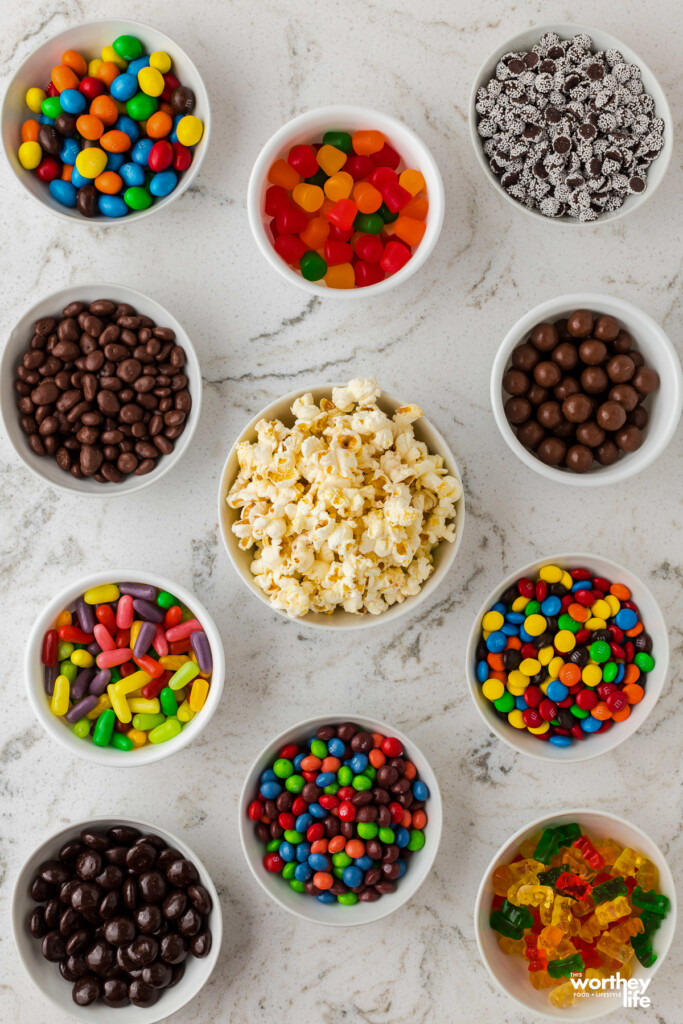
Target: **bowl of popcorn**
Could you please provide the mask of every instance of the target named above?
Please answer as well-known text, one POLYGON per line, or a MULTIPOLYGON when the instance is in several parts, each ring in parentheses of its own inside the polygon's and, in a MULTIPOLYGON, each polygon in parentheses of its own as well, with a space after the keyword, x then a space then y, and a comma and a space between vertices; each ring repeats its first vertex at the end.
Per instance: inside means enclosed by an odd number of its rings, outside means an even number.
POLYGON ((225 547, 236 571, 251 592, 277 613, 312 627, 356 629, 387 622, 411 610, 435 591, 456 558, 464 526, 464 498, 458 466, 444 439, 415 404, 402 403, 385 393, 373 379, 354 379, 346 385, 324 384, 306 392, 294 391, 271 404, 250 421, 231 448, 222 473, 219 492, 219 522, 225 547))

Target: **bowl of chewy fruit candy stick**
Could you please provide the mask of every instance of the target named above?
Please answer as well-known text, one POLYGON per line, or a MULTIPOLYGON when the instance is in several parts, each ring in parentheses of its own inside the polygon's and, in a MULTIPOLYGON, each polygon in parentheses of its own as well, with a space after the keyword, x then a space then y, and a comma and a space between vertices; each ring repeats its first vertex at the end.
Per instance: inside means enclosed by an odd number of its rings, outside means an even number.
POLYGON ((422 266, 435 246, 441 230, 444 213, 444 191, 441 176, 430 150, 408 126, 394 117, 361 107, 341 105, 314 109, 298 116, 278 130, 263 147, 254 165, 249 182, 247 204, 250 225, 257 245, 267 260, 283 277, 316 295, 333 295, 343 299, 377 294, 399 285, 422 266))
POLYGON ((27 691, 33 711, 49 735, 72 753, 94 763, 119 767, 135 766, 163 759, 190 743, 208 723, 218 705, 224 684, 225 664, 220 634, 206 608, 182 585, 152 573, 123 569, 96 573, 73 582, 49 601, 38 616, 27 645, 25 668, 27 691))
POLYGON ((634 825, 614 815, 590 810, 572 810, 534 821, 511 837, 491 862, 480 884, 475 909, 475 926, 480 955, 498 987, 530 1011, 556 1019, 586 1021, 595 1019, 623 1006, 625 985, 633 979, 643 982, 651 979, 667 954, 676 928, 676 900, 672 876, 663 854, 650 837, 634 825))

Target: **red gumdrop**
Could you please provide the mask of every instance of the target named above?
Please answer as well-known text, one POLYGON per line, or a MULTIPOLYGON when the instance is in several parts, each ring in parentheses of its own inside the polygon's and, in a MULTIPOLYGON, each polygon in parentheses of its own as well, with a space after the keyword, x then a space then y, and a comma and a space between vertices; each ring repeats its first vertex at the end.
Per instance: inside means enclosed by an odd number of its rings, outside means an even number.
POLYGON ((259 821, 264 813, 264 806, 258 799, 251 802, 248 808, 248 816, 253 821, 259 821))
POLYGON ((397 183, 389 183, 380 189, 385 203, 392 213, 398 212, 406 206, 412 200, 412 196, 410 192, 397 183))
POLYGON ((164 88, 160 99, 165 102, 169 102, 173 91, 180 85, 180 83, 176 76, 170 72, 168 72, 163 75, 164 84, 164 88))
MULTIPOLYGON (((141 688, 141 694, 146 699, 153 699, 157 697, 166 684, 168 680, 163 677, 152 680, 141 688)), ((125 674, 121 672, 122 676, 131 674, 127 672, 125 674)))
POLYGON ((173 169, 179 172, 187 170, 191 164, 192 160, 192 153, 190 149, 178 142, 172 143, 173 155, 173 169))
POLYGON ((370 157, 376 167, 388 167, 395 170, 400 162, 400 154, 387 143, 385 143, 381 150, 370 157))
POLYGON ((386 737, 381 744, 381 750, 388 758, 396 758, 401 756, 403 752, 402 743, 395 737, 386 737))
POLYGON ((398 175, 391 169, 387 167, 378 167, 373 170, 369 177, 370 183, 376 188, 381 191, 386 185, 394 183, 398 184, 398 175))
POLYGON ((330 223, 330 227, 328 237, 328 241, 348 242, 353 233, 353 226, 345 229, 340 229, 337 225, 330 223))
POLYGON ((358 212, 357 204, 353 200, 346 198, 338 201, 327 213, 327 218, 331 224, 336 226, 342 230, 347 230, 352 229, 353 223, 358 212))
POLYGON ((119 648, 127 648, 130 644, 130 629, 117 629, 115 636, 115 645, 119 648))
POLYGON ((39 179, 44 182, 51 182, 60 176, 61 172, 61 163, 51 156, 44 156, 36 170, 36 174, 39 179))
POLYGON ((59 92, 52 82, 51 80, 47 86, 45 90, 46 97, 54 97, 59 95, 59 92))
POLYGON ((295 145, 290 151, 287 158, 287 162, 304 178, 311 177, 315 175, 319 169, 315 151, 310 145, 295 145))
POLYGON ((355 282, 357 287, 366 287, 380 282, 384 277, 384 272, 378 263, 372 263, 360 260, 354 264, 355 282))
POLYGON ((352 154, 347 159, 342 169, 353 177, 354 181, 359 181, 365 179, 372 173, 375 168, 374 162, 368 156, 352 154))
POLYGON ((276 225, 280 234, 296 235, 305 230, 308 220, 305 212, 301 209, 293 207, 286 207, 282 206, 278 211, 276 215, 276 225))
POLYGON ((350 262, 353 256, 353 249, 348 242, 329 240, 329 237, 324 246, 324 257, 328 266, 336 266, 350 262))
POLYGON ((284 865, 284 862, 278 853, 272 852, 265 855, 263 863, 267 871, 274 873, 279 873, 282 869, 284 865))
POLYGON ((88 100, 92 100, 105 92, 106 87, 104 81, 91 76, 87 76, 81 80, 78 89, 88 100))
POLYGON ((355 252, 359 259, 364 260, 370 263, 379 263, 382 257, 384 251, 384 247, 378 235, 363 234, 359 236, 355 244, 355 252))
POLYGON ((266 190, 265 199, 265 213, 269 216, 274 217, 280 209, 284 208, 291 205, 288 193, 282 186, 277 186, 273 185, 266 190))
POLYGON ((167 169, 173 161, 174 155, 173 147, 169 141, 165 139, 160 139, 154 143, 149 153, 148 164, 151 171, 155 172, 159 172, 167 169))
POLYGON ((380 265, 385 272, 390 275, 395 273, 402 269, 409 260, 411 256, 410 249, 405 245, 392 239, 386 246, 380 265))
POLYGON ((115 723, 114 727, 117 732, 125 734, 132 728, 132 722, 124 723, 117 719, 115 723))
POLYGON ((530 579, 524 577, 517 580, 517 586, 520 596, 526 597, 530 599, 534 596, 535 591, 535 587, 533 583, 530 579))

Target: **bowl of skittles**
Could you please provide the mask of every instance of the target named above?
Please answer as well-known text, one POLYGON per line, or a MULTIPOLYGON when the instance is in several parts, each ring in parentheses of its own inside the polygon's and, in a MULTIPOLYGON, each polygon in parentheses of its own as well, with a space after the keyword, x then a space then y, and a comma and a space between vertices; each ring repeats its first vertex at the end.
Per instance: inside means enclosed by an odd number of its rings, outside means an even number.
POLYGON ((3 147, 13 175, 30 196, 62 219, 105 226, 147 216, 165 207, 184 192, 196 177, 209 144, 211 117, 208 94, 196 66, 178 44, 157 29, 131 21, 105 19, 68 28, 40 45, 17 67, 5 94, 2 110, 3 147))
POLYGON ((225 659, 220 634, 210 614, 190 590, 175 582, 147 571, 117 569, 97 572, 72 582, 47 602, 33 626, 26 650, 24 666, 26 687, 30 705, 46 733, 72 754, 106 767, 133 767, 159 761, 185 747, 203 731, 218 707, 225 679, 225 659))
POLYGON ((478 889, 474 911, 475 933, 481 958, 496 986, 526 1011, 556 1021, 591 1021, 634 1004, 633 994, 653 996, 648 984, 664 960, 675 936, 677 909, 673 877, 663 853, 648 834, 622 817, 590 809, 575 809, 540 818, 519 829, 492 858, 478 889), (536 895, 546 898, 546 905, 526 902, 536 895), (573 887, 573 898, 559 896, 573 887))
POLYGON ((278 274, 315 295, 333 294, 343 300, 386 292, 407 280, 424 264, 437 242, 443 222, 445 201, 443 183, 436 162, 424 142, 406 124, 392 116, 359 106, 336 105, 307 111, 280 128, 263 147, 251 172, 246 199, 249 222, 258 248, 278 274))
POLYGON ((587 760, 613 749, 634 735, 651 713, 663 689, 668 670, 669 647, 666 623, 653 592, 630 570, 604 557, 585 553, 561 553, 532 562, 506 577, 493 589, 476 615, 467 645, 466 674, 471 697, 489 729, 516 751, 544 761, 571 763, 587 760))
POLYGON ((262 750, 247 773, 239 804, 239 826, 242 849, 255 880, 278 905, 307 922, 340 927, 371 923, 387 917, 410 899, 427 878, 437 854, 442 830, 442 800, 435 772, 414 742, 390 725, 359 715, 326 715, 305 720, 285 730, 262 750))

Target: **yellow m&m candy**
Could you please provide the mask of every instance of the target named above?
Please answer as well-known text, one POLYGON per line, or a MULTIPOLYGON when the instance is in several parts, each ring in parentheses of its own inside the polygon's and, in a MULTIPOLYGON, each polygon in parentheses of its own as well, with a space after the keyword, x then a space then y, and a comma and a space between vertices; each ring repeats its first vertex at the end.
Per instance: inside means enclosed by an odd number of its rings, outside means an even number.
POLYGON ((193 115, 185 115, 178 124, 176 131, 178 141, 183 145, 188 147, 196 145, 201 139, 203 132, 203 124, 199 118, 193 115))

